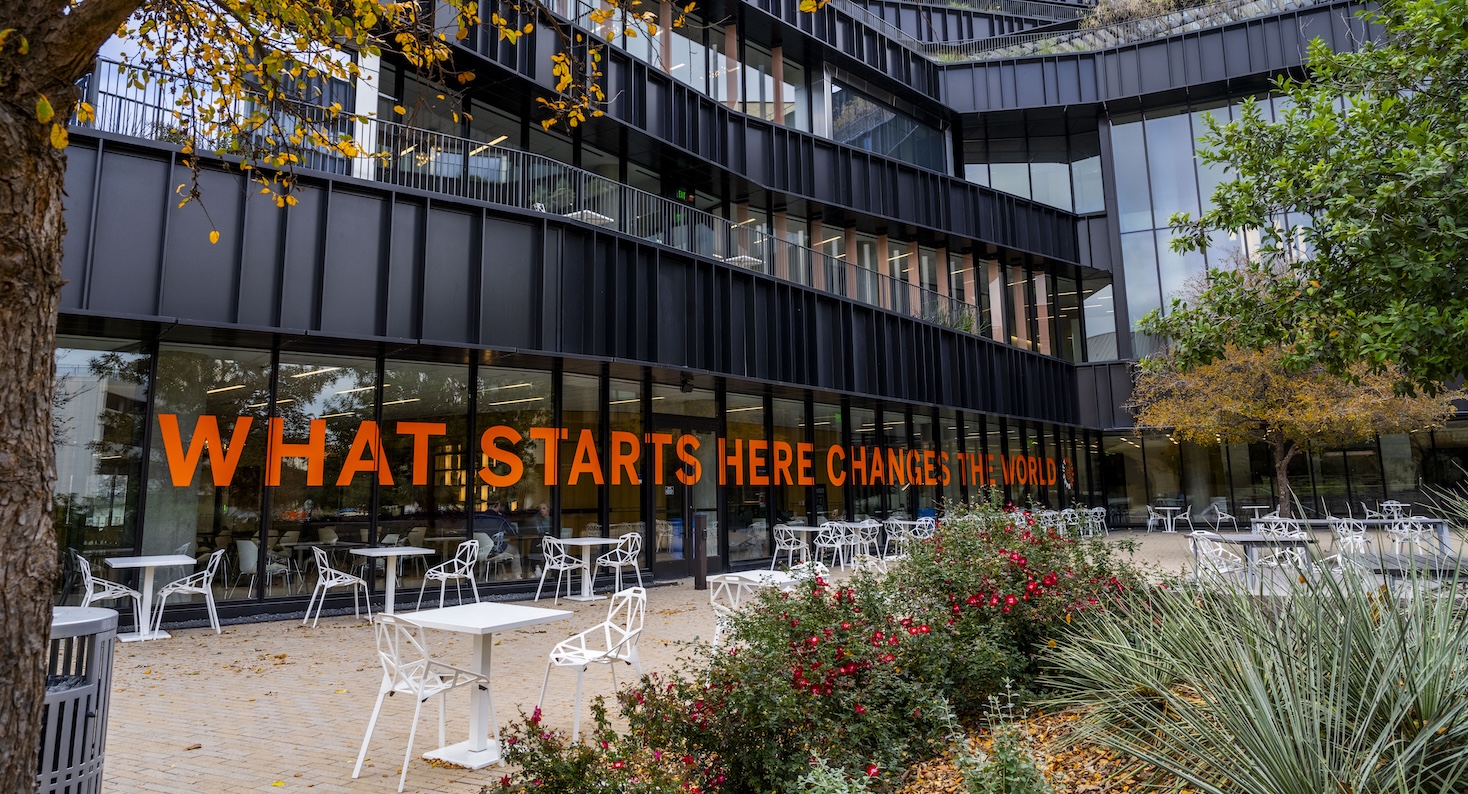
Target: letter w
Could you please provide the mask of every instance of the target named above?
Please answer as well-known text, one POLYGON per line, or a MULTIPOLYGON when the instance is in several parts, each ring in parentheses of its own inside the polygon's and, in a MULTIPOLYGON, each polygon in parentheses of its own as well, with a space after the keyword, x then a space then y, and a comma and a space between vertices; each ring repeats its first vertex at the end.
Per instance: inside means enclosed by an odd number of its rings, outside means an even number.
POLYGON ((242 453, 253 417, 243 416, 237 419, 227 449, 220 438, 217 417, 211 415, 199 416, 187 452, 183 450, 177 417, 173 414, 158 414, 158 420, 173 486, 184 487, 192 484, 203 451, 207 447, 214 486, 229 486, 242 453))

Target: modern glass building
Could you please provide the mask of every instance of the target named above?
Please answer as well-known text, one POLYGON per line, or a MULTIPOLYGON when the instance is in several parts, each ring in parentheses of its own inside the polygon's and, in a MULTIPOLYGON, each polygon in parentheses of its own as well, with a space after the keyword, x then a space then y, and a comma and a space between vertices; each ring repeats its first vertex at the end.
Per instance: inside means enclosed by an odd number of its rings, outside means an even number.
MULTIPOLYGON (((177 81, 130 84, 105 60, 84 86, 97 121, 73 132, 67 185, 66 277, 58 343, 55 517, 62 544, 87 556, 229 550, 223 614, 301 610, 310 543, 408 543, 451 554, 458 541, 478 537, 487 549, 478 573, 486 590, 533 587, 541 535, 643 535, 645 568, 660 578, 691 575, 698 535, 710 570, 769 565, 773 524, 930 513, 995 489, 1016 502, 1108 506, 1112 526, 1140 525, 1149 500, 1237 506, 1272 499, 1272 475, 1261 447, 1198 447, 1134 429, 1126 412, 1131 360, 1152 349, 1131 325, 1209 263, 1169 251, 1168 215, 1203 208, 1220 176, 1193 158, 1205 114, 1225 118, 1250 95, 1272 108, 1269 79, 1296 70, 1313 36, 1343 48, 1372 35, 1350 0, 1234 0, 1110 29, 1084 27, 1084 4, 1019 0, 934 4, 904 0, 838 0, 812 14, 792 0, 709 0, 679 26, 610 41, 606 51, 607 115, 568 131, 536 124, 558 41, 548 24, 512 47, 484 28, 457 45, 463 64, 481 77, 455 106, 397 62, 362 63, 375 79, 327 88, 337 102, 380 119, 349 130, 381 158, 305 151, 294 205, 281 210, 221 163, 203 168, 204 205, 177 207, 172 188, 186 179, 169 112, 177 81)), ((1425 485, 1463 480, 1468 431, 1456 426, 1298 457, 1295 485, 1319 510, 1390 497, 1413 499, 1425 485)), ((584 0, 553 0, 559 21, 605 38, 584 0)))

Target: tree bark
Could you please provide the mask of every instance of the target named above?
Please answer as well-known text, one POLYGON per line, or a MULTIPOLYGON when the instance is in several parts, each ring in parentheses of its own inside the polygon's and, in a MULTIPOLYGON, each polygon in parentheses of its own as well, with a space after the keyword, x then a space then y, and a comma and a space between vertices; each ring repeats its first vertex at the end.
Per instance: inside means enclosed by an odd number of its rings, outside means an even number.
POLYGON ((1288 465, 1298 451, 1298 446, 1287 442, 1270 442, 1270 447, 1273 458, 1279 502, 1278 513, 1280 517, 1289 518, 1293 517, 1294 495, 1288 479, 1288 465))
POLYGON ((56 314, 62 282, 61 265, 64 225, 62 207, 65 154, 51 145, 48 126, 36 122, 35 99, 7 92, 0 96, 0 328, 5 329, 5 344, 0 347, 0 514, 0 642, 5 661, 0 667, 0 692, 4 693, 5 707, 0 709, 0 790, 7 792, 31 791, 35 786, 39 726, 58 551, 49 515, 55 466, 51 434, 56 314))

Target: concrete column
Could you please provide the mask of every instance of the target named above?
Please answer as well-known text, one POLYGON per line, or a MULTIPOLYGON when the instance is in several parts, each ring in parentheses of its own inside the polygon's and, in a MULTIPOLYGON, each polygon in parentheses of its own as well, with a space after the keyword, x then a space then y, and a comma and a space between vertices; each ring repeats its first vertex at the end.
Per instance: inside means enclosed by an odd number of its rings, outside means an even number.
POLYGON ((732 109, 738 109, 740 96, 740 71, 738 59, 738 39, 736 25, 731 22, 725 29, 725 57, 727 106, 732 109))
POLYGON ((774 105, 771 120, 775 123, 783 126, 785 122, 783 78, 783 46, 772 46, 772 78, 774 83, 773 90, 773 101, 774 105))
POLYGON ((661 0, 659 10, 659 34, 661 67, 664 72, 671 74, 672 60, 672 37, 673 10, 671 0, 661 0))
POLYGON ((936 249, 934 266, 938 294, 945 299, 950 298, 950 268, 948 255, 946 247, 941 246, 936 249))

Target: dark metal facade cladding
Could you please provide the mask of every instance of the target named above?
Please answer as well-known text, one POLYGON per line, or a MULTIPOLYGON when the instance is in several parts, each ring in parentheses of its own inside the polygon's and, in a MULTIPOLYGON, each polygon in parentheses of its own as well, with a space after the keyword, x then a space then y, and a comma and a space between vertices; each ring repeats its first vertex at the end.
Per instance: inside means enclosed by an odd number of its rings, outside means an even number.
POLYGON ((1189 89, 1300 68, 1311 40, 1319 37, 1336 50, 1349 50, 1381 32, 1358 15, 1364 5, 1357 0, 1339 0, 1303 9, 1101 51, 951 65, 942 68, 942 100, 953 110, 964 113, 1138 100, 1147 95, 1182 97, 1189 89))
POLYGON ((1071 364, 752 272, 565 219, 349 179, 301 174, 294 207, 279 209, 236 173, 208 167, 199 174, 206 204, 178 207, 174 187, 190 178, 174 150, 77 131, 70 149, 62 311, 75 322, 118 320, 207 328, 218 340, 262 334, 308 336, 383 349, 496 350, 636 363, 854 395, 895 399, 1064 423, 1076 422, 1075 371, 1071 364), (219 243, 209 244, 210 228, 220 231, 219 243))

